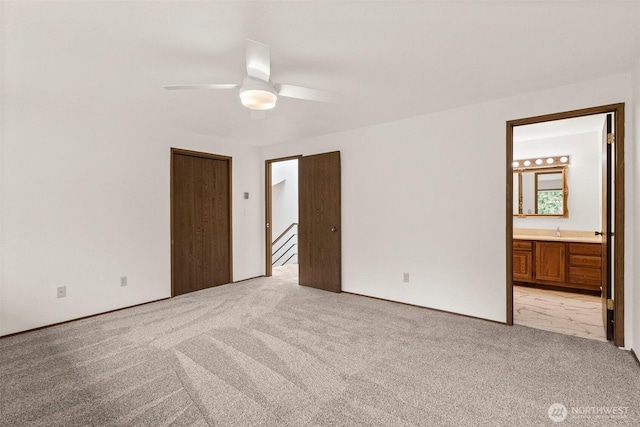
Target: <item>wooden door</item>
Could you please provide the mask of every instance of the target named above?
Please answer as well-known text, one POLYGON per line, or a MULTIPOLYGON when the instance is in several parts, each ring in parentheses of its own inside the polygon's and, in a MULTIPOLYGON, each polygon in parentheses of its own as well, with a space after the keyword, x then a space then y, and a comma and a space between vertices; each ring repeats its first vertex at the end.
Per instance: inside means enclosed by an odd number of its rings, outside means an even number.
POLYGON ((172 296, 175 296, 231 282, 231 192, 230 188, 231 176, 231 158, 172 149, 171 203, 172 255, 172 296))
POLYGON ((612 252, 612 245, 610 245, 609 238, 612 234, 612 164, 613 135, 612 122, 612 114, 607 114, 605 126, 603 134, 602 149, 602 227, 601 231, 602 239, 602 246, 601 290, 603 323, 607 339, 612 341, 614 329, 614 313, 608 306, 608 300, 612 299, 612 252))
POLYGON ((565 275, 566 267, 565 252, 566 244, 555 242, 535 242, 535 272, 537 280, 557 282, 565 282, 565 275))
POLYGON ((301 157, 299 161, 299 216, 298 241, 299 283, 302 285, 334 292, 341 292, 341 185, 340 152, 335 152, 316 155, 301 157))

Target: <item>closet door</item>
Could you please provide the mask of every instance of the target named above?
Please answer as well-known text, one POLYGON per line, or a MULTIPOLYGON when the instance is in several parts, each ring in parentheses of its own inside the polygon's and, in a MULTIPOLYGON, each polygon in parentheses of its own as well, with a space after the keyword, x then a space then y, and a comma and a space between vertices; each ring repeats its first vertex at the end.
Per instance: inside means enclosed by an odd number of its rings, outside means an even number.
POLYGON ((231 214, 230 185, 231 159, 224 157, 173 149, 172 156, 171 205, 172 217, 172 296, 175 296, 231 282, 231 214))

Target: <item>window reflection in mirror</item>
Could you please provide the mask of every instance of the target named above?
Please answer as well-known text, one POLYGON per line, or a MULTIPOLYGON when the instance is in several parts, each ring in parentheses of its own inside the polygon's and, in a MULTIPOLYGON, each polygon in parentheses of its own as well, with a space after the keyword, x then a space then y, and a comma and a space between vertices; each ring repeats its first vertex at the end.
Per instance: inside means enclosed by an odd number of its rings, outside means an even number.
POLYGON ((523 217, 528 216, 568 216, 567 201, 568 190, 566 176, 566 166, 559 168, 549 168, 527 169, 525 168, 514 170, 513 177, 514 199, 514 215, 523 217))
POLYGON ((536 172, 536 214, 551 215, 563 215, 563 191, 562 172, 536 172))

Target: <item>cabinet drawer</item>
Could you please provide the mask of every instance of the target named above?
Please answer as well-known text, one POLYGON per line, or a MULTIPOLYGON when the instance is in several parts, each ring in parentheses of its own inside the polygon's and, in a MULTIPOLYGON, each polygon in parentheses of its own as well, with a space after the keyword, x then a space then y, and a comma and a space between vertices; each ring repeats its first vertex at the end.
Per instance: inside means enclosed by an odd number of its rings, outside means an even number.
POLYGON ((597 256, 581 255, 570 255, 570 265, 573 266, 585 267, 600 268, 601 266, 601 257, 597 256))
POLYGON ((593 285, 600 285, 601 281, 601 271, 599 268, 577 267, 571 266, 569 270, 569 279, 571 283, 593 285))
POLYGON ((513 249, 516 250, 524 250, 531 251, 532 249, 532 242, 530 241, 518 240, 514 240, 513 243, 513 249))
POLYGON ((586 255, 601 256, 602 249, 600 244, 576 243, 569 243, 569 254, 579 254, 586 255))

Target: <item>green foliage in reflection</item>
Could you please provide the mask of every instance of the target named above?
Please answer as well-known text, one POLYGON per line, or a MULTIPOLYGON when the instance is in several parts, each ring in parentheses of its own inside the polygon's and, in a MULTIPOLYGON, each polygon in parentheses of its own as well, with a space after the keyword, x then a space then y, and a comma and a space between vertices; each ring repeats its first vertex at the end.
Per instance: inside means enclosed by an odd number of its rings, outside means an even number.
POLYGON ((563 197, 562 190, 539 190, 537 196, 537 214, 552 214, 563 215, 563 197))

